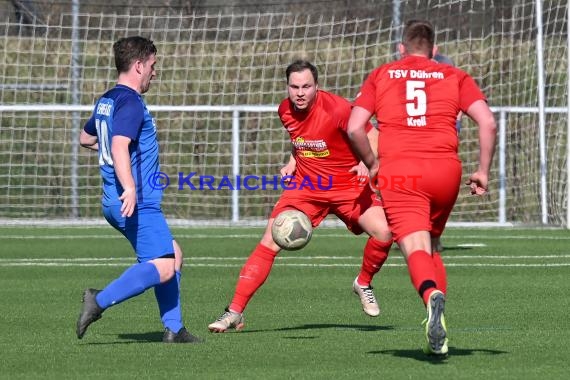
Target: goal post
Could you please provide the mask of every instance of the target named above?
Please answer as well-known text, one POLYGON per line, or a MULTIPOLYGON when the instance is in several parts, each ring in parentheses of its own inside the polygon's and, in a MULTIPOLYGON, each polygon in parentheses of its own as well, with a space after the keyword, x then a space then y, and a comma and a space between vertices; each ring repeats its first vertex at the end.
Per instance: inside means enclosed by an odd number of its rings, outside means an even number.
MULTIPOLYGON (((277 105, 286 95, 284 68, 296 57, 309 58, 319 69, 319 86, 352 100, 368 72, 382 63, 394 59, 394 45, 401 28, 393 19, 428 18, 436 25, 438 49, 475 78, 486 94, 500 126, 497 155, 493 164, 490 196, 474 199, 463 188, 449 222, 496 225, 518 224, 563 226, 568 224, 568 65, 568 3, 563 1, 550 1, 542 7, 542 64, 537 49, 536 1, 502 2, 457 0, 432 2, 402 1, 379 2, 380 12, 366 17, 280 13, 170 15, 166 12, 129 14, 65 13, 24 25, 9 19, 0 20, 0 26, 5 32, 0 42, 1 77, 0 86, 0 220, 92 220, 100 216, 100 183, 96 155, 77 146, 78 127, 86 120, 97 97, 116 82, 111 49, 113 41, 126 35, 139 34, 152 38, 158 48, 158 77, 144 97, 158 125, 163 182, 168 180, 163 206, 167 217, 191 223, 235 224, 262 224, 281 192, 277 177, 290 152, 290 144, 276 114, 277 105), (539 102, 541 87, 544 91, 543 106, 539 102)), ((477 129, 465 116, 459 149, 465 177, 475 169, 478 152, 477 129)))

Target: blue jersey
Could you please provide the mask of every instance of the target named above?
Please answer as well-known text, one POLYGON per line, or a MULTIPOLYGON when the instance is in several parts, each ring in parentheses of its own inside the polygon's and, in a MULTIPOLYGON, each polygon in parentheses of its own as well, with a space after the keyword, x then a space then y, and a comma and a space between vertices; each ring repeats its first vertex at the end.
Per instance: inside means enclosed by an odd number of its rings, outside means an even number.
POLYGON ((162 190, 153 185, 153 175, 160 170, 159 163, 159 149, 155 122, 148 110, 140 94, 134 90, 124 85, 118 85, 105 93, 96 103, 93 114, 84 127, 85 132, 93 136, 97 135, 100 171, 103 181, 103 194, 102 203, 105 207, 120 204, 119 196, 124 192, 114 169, 111 150, 113 136, 124 136, 132 139, 129 147, 132 174, 135 182, 137 194, 137 204, 142 205, 160 204, 162 197, 162 190))

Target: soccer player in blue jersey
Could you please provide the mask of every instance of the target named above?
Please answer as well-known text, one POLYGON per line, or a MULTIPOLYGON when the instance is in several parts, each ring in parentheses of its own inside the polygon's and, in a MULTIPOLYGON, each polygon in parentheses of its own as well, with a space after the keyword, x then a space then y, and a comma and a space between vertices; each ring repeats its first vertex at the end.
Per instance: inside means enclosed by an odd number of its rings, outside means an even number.
POLYGON ((103 181, 102 209, 106 220, 127 238, 136 252, 137 263, 130 267, 102 290, 86 289, 83 295, 83 306, 77 322, 76 336, 81 340, 90 324, 99 319, 106 309, 153 288, 164 328, 163 343, 195 343, 201 340, 188 332, 182 322, 180 299, 180 283, 182 260, 182 251, 173 238, 161 209, 162 190, 153 185, 153 177, 159 170, 159 151, 155 121, 149 112, 141 95, 148 91, 151 81, 156 75, 155 65, 157 49, 151 40, 136 36, 121 39, 114 43, 113 48, 118 77, 117 85, 106 92, 96 103, 93 114, 85 125, 80 137, 80 144, 84 147, 98 151, 100 171, 103 181))

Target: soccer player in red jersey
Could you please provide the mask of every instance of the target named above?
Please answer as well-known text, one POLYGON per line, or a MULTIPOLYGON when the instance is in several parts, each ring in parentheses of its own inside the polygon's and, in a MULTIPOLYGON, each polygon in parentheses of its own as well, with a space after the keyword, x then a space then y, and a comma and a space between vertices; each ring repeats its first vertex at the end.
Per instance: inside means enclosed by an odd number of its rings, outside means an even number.
MULTIPOLYGON (((351 148, 346 130, 351 110, 351 103, 343 98, 318 88, 318 71, 309 61, 300 60, 292 63, 286 70, 288 97, 279 106, 278 113, 284 127, 289 133, 293 147, 289 162, 280 171, 284 178, 292 177, 290 190, 285 189, 270 215, 265 232, 241 270, 232 301, 224 313, 215 321, 207 326, 211 332, 224 332, 231 329, 240 330, 244 326, 243 312, 250 300, 267 278, 280 248, 273 240, 271 230, 274 218, 284 210, 295 209, 306 214, 316 228, 328 214, 333 214, 340 218, 354 235, 365 232, 370 236, 364 249, 363 263, 360 273, 353 283, 353 290, 360 298, 363 309, 368 315, 376 316, 380 313, 370 282, 386 259, 392 243, 392 238, 379 200, 368 184, 358 182, 368 178, 368 170, 357 158, 351 148), (301 188, 300 183, 313 184, 301 188)), ((376 130, 368 122, 365 127, 370 134, 377 137, 376 130)))
POLYGON ((402 59, 382 65, 371 72, 364 82, 356 99, 348 125, 348 133, 353 147, 368 168, 372 179, 397 175, 415 179, 392 187, 384 187, 380 190, 388 223, 406 261, 413 286, 419 294, 427 308, 425 353, 445 356, 449 350, 444 316, 445 296, 440 288, 446 283, 444 265, 439 256, 432 256, 432 240, 440 238, 457 197, 461 181, 462 167, 458 155, 458 141, 455 123, 459 110, 464 112, 478 124, 480 149, 478 169, 467 180, 472 194, 481 195, 487 193, 489 173, 495 146, 496 122, 483 94, 473 79, 465 72, 449 65, 440 64, 432 60, 435 36, 434 27, 428 21, 412 20, 405 24, 402 43, 398 46, 402 59), (378 158, 373 152, 366 137, 365 127, 372 115, 376 117, 379 129, 378 158))

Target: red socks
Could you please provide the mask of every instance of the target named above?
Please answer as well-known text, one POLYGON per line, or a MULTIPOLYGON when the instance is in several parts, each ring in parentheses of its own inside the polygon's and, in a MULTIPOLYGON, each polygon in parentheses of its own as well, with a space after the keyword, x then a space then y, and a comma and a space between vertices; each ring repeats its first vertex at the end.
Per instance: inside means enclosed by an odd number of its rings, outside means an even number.
MULTIPOLYGON (((235 293, 229 308, 233 311, 241 313, 255 293, 262 285, 269 275, 277 253, 262 244, 258 244, 242 268, 236 287, 235 293)), ((411 282, 422 298, 426 305, 429 300, 429 295, 436 288, 446 294, 447 284, 446 271, 440 254, 436 252, 432 255, 425 251, 418 250, 411 253, 407 261, 411 282)), ((378 272, 386 260, 392 243, 391 241, 380 241, 370 237, 364 249, 362 267, 357 279, 358 283, 363 286, 369 286, 373 276, 378 272)))
POLYGON ((446 296, 447 292, 447 279, 446 270, 440 254, 439 252, 434 252, 432 255, 433 262, 435 268, 436 282, 438 290, 442 291, 446 296))
POLYGON ((387 258, 392 244, 392 240, 388 241, 380 241, 370 236, 364 248, 363 260, 361 269, 357 279, 358 284, 364 287, 369 286, 374 276, 381 268, 387 258))
POLYGON ((427 305, 429 300, 429 296, 432 291, 436 289, 436 272, 432 256, 426 251, 419 250, 411 253, 407 260, 408 269, 412 284, 422 298, 425 304, 427 305))
POLYGON ((235 312, 242 313, 248 303, 256 291, 266 280, 270 272, 277 253, 262 244, 258 244, 249 257, 241 270, 233 299, 229 307, 229 309, 235 312))

